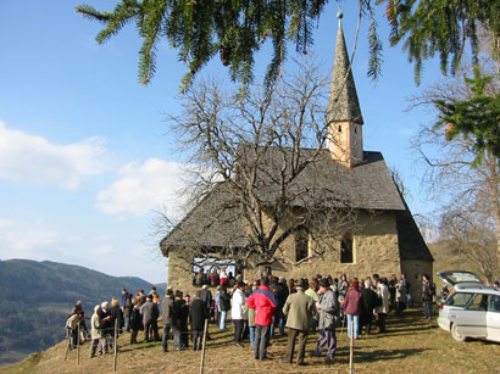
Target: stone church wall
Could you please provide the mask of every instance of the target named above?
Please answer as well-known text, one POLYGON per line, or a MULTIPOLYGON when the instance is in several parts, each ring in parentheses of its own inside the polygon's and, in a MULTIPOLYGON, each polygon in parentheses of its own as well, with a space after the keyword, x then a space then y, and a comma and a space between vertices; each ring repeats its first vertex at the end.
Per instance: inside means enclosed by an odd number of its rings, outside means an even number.
MULTIPOLYGON (((330 251, 322 257, 316 257, 297 263, 286 261, 282 262, 286 269, 273 271, 276 275, 288 278, 311 277, 316 274, 327 275, 338 277, 339 273, 346 273, 350 276, 356 276, 362 278, 378 273, 382 276, 388 276, 399 273, 401 267, 399 254, 395 215, 391 212, 375 213, 376 214, 361 213, 352 233, 354 259, 353 263, 340 263, 340 240, 332 238, 330 251)), ((289 259, 294 258, 295 245, 293 237, 283 243, 283 255, 289 259)))
POLYGON ((413 304, 421 304, 422 284, 422 275, 426 274, 430 275, 431 279, 435 282, 433 278, 433 263, 425 261, 417 260, 403 260, 401 264, 401 272, 405 273, 410 283, 413 300, 413 304))

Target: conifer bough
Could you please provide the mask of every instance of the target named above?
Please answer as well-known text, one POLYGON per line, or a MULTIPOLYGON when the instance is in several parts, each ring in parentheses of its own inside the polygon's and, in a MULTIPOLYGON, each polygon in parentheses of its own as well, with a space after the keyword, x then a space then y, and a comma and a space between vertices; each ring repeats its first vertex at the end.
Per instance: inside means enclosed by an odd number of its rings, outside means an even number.
MULTIPOLYGON (((181 82, 181 92, 187 88, 195 75, 210 60, 218 54, 222 64, 229 67, 231 79, 246 84, 252 82, 253 76, 254 55, 269 39, 273 47, 273 54, 268 65, 265 81, 269 88, 275 80, 287 54, 287 42, 292 40, 298 53, 306 54, 313 41, 313 30, 329 0, 120 0, 113 11, 99 11, 89 5, 81 5, 76 8, 78 12, 105 25, 96 38, 99 43, 103 43, 122 29, 128 22, 135 21, 139 35, 144 40, 139 53, 139 81, 147 85, 156 71, 156 52, 159 41, 164 37, 178 52, 179 58, 189 67, 181 82)), ((370 55, 368 73, 371 78, 378 78, 380 70, 382 45, 377 33, 377 27, 373 6, 386 5, 386 17, 391 26, 390 42, 393 46, 401 41, 410 61, 415 62, 415 76, 418 83, 423 61, 438 54, 443 72, 454 72, 460 61, 465 44, 468 40, 472 46, 473 53, 477 55, 477 31, 480 26, 491 32, 497 52, 500 33, 500 2, 489 0, 372 0, 345 1, 338 0, 344 7, 357 6, 361 18, 369 18, 368 39, 370 55)))

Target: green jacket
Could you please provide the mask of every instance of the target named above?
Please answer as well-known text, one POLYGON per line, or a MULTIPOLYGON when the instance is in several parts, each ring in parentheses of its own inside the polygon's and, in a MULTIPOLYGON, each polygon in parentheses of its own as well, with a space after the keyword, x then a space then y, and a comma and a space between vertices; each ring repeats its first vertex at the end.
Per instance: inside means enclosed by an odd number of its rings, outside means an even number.
POLYGON ((303 331, 309 331, 315 311, 315 304, 312 298, 308 296, 302 291, 297 290, 297 292, 289 295, 284 306, 283 311, 287 316, 286 327, 303 331))

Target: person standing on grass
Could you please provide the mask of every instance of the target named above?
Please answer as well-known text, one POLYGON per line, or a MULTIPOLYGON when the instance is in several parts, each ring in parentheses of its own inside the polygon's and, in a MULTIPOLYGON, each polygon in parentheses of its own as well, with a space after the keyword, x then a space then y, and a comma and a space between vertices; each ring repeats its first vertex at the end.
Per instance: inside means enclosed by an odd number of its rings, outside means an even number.
POLYGON ((315 303, 309 296, 305 295, 304 290, 307 286, 307 281, 302 279, 295 285, 297 292, 288 296, 283 311, 287 317, 286 326, 288 330, 288 337, 287 358, 283 360, 286 363, 293 363, 295 344, 298 336, 299 342, 297 360, 297 365, 305 365, 304 359, 307 337, 315 311, 315 303))
POLYGON ((318 323, 318 327, 320 331, 320 335, 317 344, 314 356, 320 357, 322 349, 326 344, 328 350, 325 362, 329 364, 333 363, 336 351, 336 339, 335 326, 339 309, 339 305, 334 293, 330 287, 328 279, 324 278, 319 281, 319 298, 316 307, 319 316, 318 323))
POLYGON ((159 316, 159 312, 157 304, 152 301, 153 296, 151 294, 147 296, 146 301, 141 307, 141 312, 143 319, 143 323, 145 331, 145 342, 154 341, 158 341, 160 340, 158 332, 157 320, 159 316))
POLYGON ((431 284, 429 275, 425 274, 422 277, 422 300, 425 318, 430 320, 432 317, 432 305, 433 297, 435 294, 435 288, 433 284, 431 284))
POLYGON ((401 315, 406 307, 406 303, 407 299, 406 294, 406 287, 403 279, 400 279, 396 285, 395 288, 396 288, 395 299, 395 312, 397 316, 401 315))
POLYGON ((386 333, 386 319, 390 309, 390 295, 387 283, 388 283, 386 278, 379 279, 377 285, 377 292, 380 299, 380 305, 377 309, 377 322, 379 329, 379 333, 386 333))
POLYGON ((353 339, 357 339, 359 330, 359 319, 361 312, 361 300, 362 296, 359 290, 359 283, 357 279, 352 279, 350 285, 346 293, 344 303, 344 312, 347 316, 347 333, 348 337, 353 339))
POLYGON ((227 287, 225 283, 220 286, 219 295, 219 303, 220 313, 219 330, 223 332, 226 328, 226 321, 227 313, 230 309, 231 308, 230 301, 230 296, 227 290, 227 287))
POLYGON ((139 330, 143 330, 142 319, 140 312, 141 300, 141 299, 137 297, 133 299, 133 306, 130 317, 130 323, 131 335, 130 344, 137 344, 137 338, 139 330))
POLYGON ((163 325, 162 344, 162 352, 168 352, 168 339, 172 323, 172 310, 174 299, 173 300, 174 295, 173 290, 169 288, 166 290, 166 294, 162 303, 161 313, 163 325))
POLYGON ((96 305, 94 308, 94 312, 91 318, 91 336, 92 342, 90 350, 90 358, 94 358, 97 350, 98 350, 99 354, 103 356, 105 349, 104 351, 105 342, 102 335, 101 324, 101 319, 99 315, 100 306, 96 305))
POLYGON ((204 329, 205 321, 207 317, 206 304, 201 298, 201 290, 197 290, 195 296, 192 300, 190 306, 189 317, 191 324, 191 330, 193 342, 193 350, 197 351, 202 349, 202 344, 204 329))
MULTIPOLYGON (((121 334, 123 330, 123 324, 124 316, 118 299, 114 297, 112 297, 111 302, 110 313, 113 318, 114 321, 117 321, 117 334, 121 334)), ((113 324, 113 328, 114 330, 114 326, 113 324)))
MULTIPOLYGON (((252 308, 248 308, 247 312, 248 316, 249 336, 250 347, 252 350, 255 349, 255 317, 256 313, 255 309, 252 308)), ((252 287, 252 294, 257 290, 260 285, 260 280, 257 280, 253 282, 252 287)), ((251 295, 250 293, 249 298, 251 295)))
POLYGON ((373 290, 371 281, 368 277, 364 282, 365 287, 361 291, 362 298, 361 307, 360 324, 361 322, 360 333, 363 327, 367 328, 366 329, 366 335, 369 335, 371 332, 371 327, 374 315, 373 311, 377 306, 379 301, 378 294, 373 290))
POLYGON ((272 322, 274 311, 277 305, 277 302, 273 293, 269 287, 269 281, 268 277, 261 277, 261 284, 247 300, 247 304, 249 308, 255 309, 255 359, 262 360, 267 359, 267 347, 269 343, 270 333, 270 327, 272 322))
POLYGON ((189 313, 189 309, 184 299, 182 291, 177 290, 175 293, 175 301, 173 302, 172 313, 172 329, 174 337, 174 350, 184 350, 187 346, 185 337, 187 333, 187 322, 189 313))
POLYGON ((243 292, 245 288, 245 283, 241 281, 237 282, 237 286, 233 292, 232 299, 232 306, 231 311, 233 323, 235 327, 234 336, 234 341, 237 346, 243 347, 242 343, 244 330, 244 321, 247 319, 246 314, 247 305, 246 307, 246 298, 243 292))
POLYGON ((125 332, 130 332, 130 320, 133 307, 132 295, 131 294, 127 294, 127 298, 124 305, 123 306, 124 329, 127 331, 125 332))

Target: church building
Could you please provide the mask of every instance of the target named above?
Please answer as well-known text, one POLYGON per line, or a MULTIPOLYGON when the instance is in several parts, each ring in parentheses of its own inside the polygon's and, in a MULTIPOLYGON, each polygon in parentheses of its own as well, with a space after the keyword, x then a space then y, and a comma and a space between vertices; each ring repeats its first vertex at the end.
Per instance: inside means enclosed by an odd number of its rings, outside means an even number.
MULTIPOLYGON (((423 274, 432 274, 434 260, 424 240, 402 195, 399 191, 385 162, 381 152, 363 150, 363 119, 345 41, 343 29, 340 23, 337 35, 334 62, 330 86, 327 122, 329 139, 328 146, 322 149, 318 161, 304 171, 297 182, 307 187, 331 186, 341 180, 343 185, 337 187, 350 203, 350 209, 356 212, 356 222, 341 235, 330 239, 332 250, 319 257, 311 255, 315 247, 315 235, 309 233, 292 235, 281 244, 272 267, 272 274, 287 278, 310 278, 318 274, 335 277, 342 273, 362 278, 377 274, 387 277, 405 273, 410 281, 414 300, 418 301, 421 293, 421 278, 423 274)), ((186 290, 192 287, 194 259, 189 249, 194 247, 219 248, 244 248, 246 244, 244 224, 240 221, 214 215, 221 203, 227 197, 222 186, 216 186, 208 196, 201 200, 160 243, 161 251, 168 259, 168 285, 176 289, 186 290)), ((242 270, 244 278, 251 281, 255 273, 242 270)), ((267 155, 272 168, 275 150, 270 149, 267 155)), ((315 228, 311 227, 310 232, 314 233, 315 228)))

